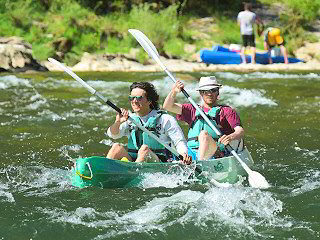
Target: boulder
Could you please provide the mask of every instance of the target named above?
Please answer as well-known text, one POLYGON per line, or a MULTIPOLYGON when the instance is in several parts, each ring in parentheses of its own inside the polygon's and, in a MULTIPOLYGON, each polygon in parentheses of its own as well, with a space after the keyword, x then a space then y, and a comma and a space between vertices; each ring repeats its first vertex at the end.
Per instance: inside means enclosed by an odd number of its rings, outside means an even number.
POLYGON ((40 64, 33 58, 32 53, 32 46, 19 37, 2 37, 0 40, 0 71, 19 72, 23 72, 29 70, 44 71, 48 71, 48 69, 40 64))
POLYGON ((305 44, 295 52, 295 56, 306 61, 307 62, 315 61, 319 61, 320 59, 320 42, 311 43, 305 42, 305 44))

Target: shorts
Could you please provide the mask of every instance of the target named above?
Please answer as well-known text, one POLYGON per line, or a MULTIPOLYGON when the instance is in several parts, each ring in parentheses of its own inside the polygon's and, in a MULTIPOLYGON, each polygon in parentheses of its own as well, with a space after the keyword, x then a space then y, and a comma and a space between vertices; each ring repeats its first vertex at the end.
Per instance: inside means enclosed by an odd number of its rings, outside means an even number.
POLYGON ((256 47, 255 42, 255 35, 253 34, 251 35, 242 35, 243 42, 243 46, 245 47, 250 46, 252 47, 256 47))
POLYGON ((285 42, 283 39, 283 42, 279 44, 273 45, 268 44, 270 49, 277 46, 284 46, 285 42))

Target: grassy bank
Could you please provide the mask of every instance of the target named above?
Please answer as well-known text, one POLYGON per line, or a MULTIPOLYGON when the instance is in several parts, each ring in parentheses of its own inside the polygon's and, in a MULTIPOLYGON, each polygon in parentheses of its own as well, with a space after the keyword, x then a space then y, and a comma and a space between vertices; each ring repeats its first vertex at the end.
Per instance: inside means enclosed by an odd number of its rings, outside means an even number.
MULTIPOLYGON (((194 1, 156 1, 160 2, 169 2, 168 4, 144 3, 140 1, 116 0, 112 1, 60 0, 0 0, 0 27, 2 36, 19 36, 32 44, 34 57, 42 61, 50 57, 56 57, 71 65, 79 61, 84 52, 95 53, 128 53, 131 48, 137 47, 137 43, 127 31, 130 28, 135 28, 144 32, 156 46, 161 55, 178 58, 188 59, 192 53, 184 52, 184 45, 189 44, 196 46, 195 51, 205 47, 211 47, 214 43, 221 44, 241 43, 240 32, 236 22, 237 13, 242 9, 242 1, 217 1, 213 4, 209 1, 204 0, 194 1), (203 25, 200 23, 195 25, 199 19, 205 17, 212 17, 211 22, 203 25)), ((283 27, 288 49, 291 53, 306 40, 313 41, 306 33, 308 27, 319 15, 320 2, 310 0, 306 0, 302 3, 298 0, 282 0, 282 4, 289 10, 278 16, 281 21, 271 22, 270 25, 283 27)), ((146 54, 142 49, 138 54, 139 61, 144 62, 147 58, 146 54)), ((263 0, 255 5, 259 7, 261 3, 266 4, 272 4, 274 0, 263 0)), ((257 39, 257 48, 263 48, 262 39, 257 39)))

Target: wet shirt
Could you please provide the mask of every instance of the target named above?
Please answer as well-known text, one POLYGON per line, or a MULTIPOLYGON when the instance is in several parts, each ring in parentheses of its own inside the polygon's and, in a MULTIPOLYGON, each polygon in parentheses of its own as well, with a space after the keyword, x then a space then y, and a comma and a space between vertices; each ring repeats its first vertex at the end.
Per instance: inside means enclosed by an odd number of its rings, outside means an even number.
MULTIPOLYGON (((156 129, 157 133, 156 133, 162 141, 168 144, 172 142, 179 153, 187 153, 188 151, 187 146, 187 142, 184 136, 183 132, 181 128, 178 124, 174 117, 168 114, 162 114, 157 123, 156 129)), ((119 135, 113 135, 108 127, 107 134, 108 136, 114 139, 117 139, 125 136, 129 138, 130 136, 130 127, 132 123, 128 120, 120 125, 119 131, 119 135)), ((149 114, 140 118, 143 126, 147 122, 149 118, 157 115, 158 110, 152 110, 149 114)))
POLYGON ((240 24, 240 30, 242 35, 253 35, 253 24, 255 23, 256 19, 256 14, 250 11, 241 11, 238 15, 237 19, 240 24))
MULTIPOLYGON (((241 121, 239 116, 235 110, 228 106, 220 106, 221 108, 219 116, 217 120, 218 125, 220 125, 222 133, 227 135, 233 133, 234 131, 233 129, 237 126, 242 126, 241 121)), ((189 126, 190 127, 195 118, 196 114, 196 110, 194 106, 192 104, 186 103, 187 104, 182 104, 182 112, 181 114, 177 114, 177 120, 185 121, 189 126)), ((207 113, 210 109, 208 108, 202 108, 205 113, 207 113)))

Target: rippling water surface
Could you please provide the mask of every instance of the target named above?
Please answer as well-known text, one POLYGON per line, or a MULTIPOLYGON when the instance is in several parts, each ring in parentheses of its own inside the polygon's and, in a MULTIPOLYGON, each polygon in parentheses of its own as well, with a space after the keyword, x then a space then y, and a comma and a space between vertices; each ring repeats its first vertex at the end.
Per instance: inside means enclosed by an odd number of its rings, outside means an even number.
MULTIPOLYGON (((78 157, 106 154, 113 142, 104 135, 104 130, 114 121, 115 111, 89 93, 78 83, 63 73, 43 73, 19 75, 0 75, 0 239, 277 239, 320 239, 320 130, 319 126, 320 108, 320 73, 270 73, 260 72, 243 74, 227 72, 205 73, 180 73, 175 76, 185 82, 187 92, 200 104, 200 98, 195 90, 199 76, 214 75, 223 82, 220 101, 236 108, 241 117, 246 133, 246 143, 255 161, 254 169, 264 175, 272 185, 271 189, 261 190, 239 185, 229 188, 220 188, 210 185, 204 185, 188 180, 188 174, 147 174, 139 187, 123 189, 106 189, 94 188, 78 189, 71 186, 70 174, 67 167, 70 162, 78 157)), ((150 81, 157 87, 162 103, 173 83, 164 73, 78 73, 80 77, 119 107, 130 108, 127 99, 130 84, 134 81, 150 81)), ((182 93, 177 99, 181 102, 186 101, 182 93)), ((186 125, 180 124, 187 133, 186 125)))

